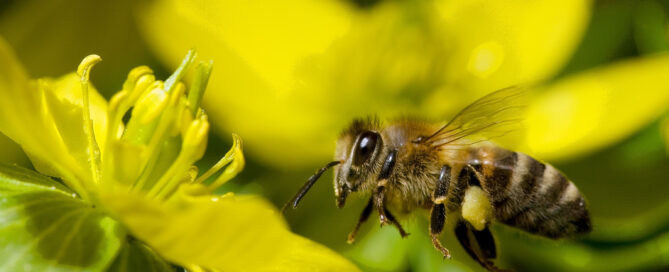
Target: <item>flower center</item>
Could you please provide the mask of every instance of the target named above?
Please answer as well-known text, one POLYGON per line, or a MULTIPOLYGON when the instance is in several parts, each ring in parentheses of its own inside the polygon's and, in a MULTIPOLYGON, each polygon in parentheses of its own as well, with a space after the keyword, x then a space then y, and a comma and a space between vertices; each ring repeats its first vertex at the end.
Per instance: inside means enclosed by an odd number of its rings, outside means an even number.
POLYGON ((212 61, 200 62, 195 70, 195 74, 189 92, 181 81, 197 54, 191 50, 173 74, 164 82, 157 80, 150 69, 144 66, 137 67, 130 72, 122 90, 115 94, 109 102, 107 119, 106 141, 99 146, 94 134, 88 98, 89 72, 92 66, 101 60, 99 56, 93 55, 86 57, 79 66, 78 73, 81 79, 83 106, 84 129, 87 136, 87 151, 93 182, 100 187, 121 187, 159 199, 166 199, 183 184, 200 184, 217 173, 222 172, 214 182, 200 187, 203 193, 209 193, 238 173, 244 165, 239 136, 234 135, 233 148, 210 169, 198 178, 198 169, 193 164, 204 155, 209 128, 208 117, 200 105, 212 67, 212 61), (227 166, 224 172, 219 171, 227 166))

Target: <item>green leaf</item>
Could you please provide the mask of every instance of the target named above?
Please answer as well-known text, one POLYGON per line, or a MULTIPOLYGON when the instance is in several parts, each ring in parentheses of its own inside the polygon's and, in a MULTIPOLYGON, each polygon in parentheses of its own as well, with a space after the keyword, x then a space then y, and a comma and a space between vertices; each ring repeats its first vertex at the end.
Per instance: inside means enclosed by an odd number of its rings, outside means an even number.
POLYGON ((125 244, 115 260, 107 271, 110 272, 133 271, 175 271, 170 265, 157 255, 148 247, 136 240, 131 240, 126 243, 125 244))
POLYGON ((122 244, 121 238, 125 237, 126 233, 119 223, 91 205, 82 201, 75 193, 54 180, 25 169, 0 165, 0 271, 71 271, 75 270, 96 271, 105 269, 114 259, 122 244))

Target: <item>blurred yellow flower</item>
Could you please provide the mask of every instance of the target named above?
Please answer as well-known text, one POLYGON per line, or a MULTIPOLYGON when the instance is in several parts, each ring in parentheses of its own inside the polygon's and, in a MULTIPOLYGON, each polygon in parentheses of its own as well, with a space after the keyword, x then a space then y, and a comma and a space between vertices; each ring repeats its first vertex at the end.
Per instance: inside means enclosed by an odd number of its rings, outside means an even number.
POLYGON ((2 166, 0 170, 1 220, 14 227, 3 229, 3 248, 10 250, 0 255, 0 270, 22 270, 28 265, 37 270, 82 268, 98 270, 111 267, 120 270, 164 269, 167 265, 160 257, 187 268, 229 271, 251 271, 264 270, 298 271, 307 270, 356 271, 355 267, 343 258, 323 247, 289 232, 282 218, 271 205, 261 198, 251 196, 235 197, 231 193, 220 196, 212 192, 244 168, 240 137, 234 135, 233 147, 213 168, 201 175, 193 163, 201 158, 206 148, 209 124, 207 115, 199 106, 211 68, 211 62, 201 62, 196 71, 195 78, 189 92, 181 80, 195 58, 193 51, 188 54, 174 74, 164 81, 156 80, 150 68, 141 66, 132 70, 122 88, 108 103, 88 82, 91 67, 102 59, 96 55, 90 55, 83 60, 78 70, 59 79, 42 79, 31 82, 4 42, 0 40, 0 59, 4 65, 0 74, 0 130, 21 146, 40 173, 60 178, 65 186, 26 170, 2 166), (135 256, 128 251, 138 252, 157 260, 146 267, 132 267, 135 256), (34 212, 29 208, 38 205, 58 207, 47 214, 34 212), (143 243, 151 248, 145 248, 140 243, 128 241, 126 231, 143 243), (62 226, 66 228, 55 236, 51 235, 62 226), (33 251, 34 244, 43 245, 33 251), (218 177, 207 180, 219 172, 218 177), (43 248, 46 253, 35 251, 43 248))
POLYGON ((527 151, 544 159, 559 160, 594 151, 621 140, 655 120, 669 109, 669 85, 666 77, 669 72, 669 54, 664 53, 625 61, 568 77, 546 86, 532 104, 527 115, 526 142, 527 151))
POLYGON ((564 1, 546 0, 529 3, 501 1, 378 1, 372 6, 361 8, 349 1, 305 1, 301 0, 248 2, 242 1, 203 1, 161 0, 141 7, 140 23, 149 42, 168 63, 187 48, 195 46, 226 67, 216 71, 205 105, 221 124, 223 128, 234 127, 246 138, 251 153, 277 165, 300 166, 331 155, 337 130, 353 117, 370 114, 388 117, 409 113, 440 120, 485 93, 517 83, 536 83, 554 75, 565 63, 580 39, 588 19, 589 1, 564 1), (171 35, 157 30, 165 28, 173 30, 171 35), (232 112, 238 113, 242 118, 232 117, 232 112))

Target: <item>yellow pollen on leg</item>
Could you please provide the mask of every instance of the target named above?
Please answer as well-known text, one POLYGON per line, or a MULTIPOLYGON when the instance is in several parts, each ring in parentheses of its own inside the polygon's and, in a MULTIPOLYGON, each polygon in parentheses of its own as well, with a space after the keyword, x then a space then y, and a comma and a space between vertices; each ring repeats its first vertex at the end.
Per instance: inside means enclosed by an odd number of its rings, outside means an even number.
POLYGON ((483 230, 490 219, 492 212, 491 204, 485 192, 478 186, 472 186, 466 189, 462 207, 462 217, 470 223, 471 223, 474 228, 479 231, 483 230))

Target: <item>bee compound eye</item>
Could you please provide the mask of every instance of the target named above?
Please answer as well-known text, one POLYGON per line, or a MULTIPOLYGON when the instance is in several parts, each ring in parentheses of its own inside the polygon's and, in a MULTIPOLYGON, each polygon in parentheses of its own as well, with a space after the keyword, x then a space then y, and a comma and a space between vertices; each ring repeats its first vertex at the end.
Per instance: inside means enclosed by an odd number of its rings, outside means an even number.
POLYGON ((356 165, 361 165, 370 158, 372 154, 373 154, 377 144, 379 136, 378 133, 368 131, 363 133, 359 136, 360 138, 357 145, 355 150, 354 161, 353 163, 356 165))

